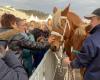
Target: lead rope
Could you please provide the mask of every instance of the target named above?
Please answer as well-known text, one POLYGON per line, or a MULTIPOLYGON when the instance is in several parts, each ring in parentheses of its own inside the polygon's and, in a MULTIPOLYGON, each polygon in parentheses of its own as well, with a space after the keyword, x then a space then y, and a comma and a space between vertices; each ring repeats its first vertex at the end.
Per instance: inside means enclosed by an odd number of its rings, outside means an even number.
MULTIPOLYGON (((66 73, 64 77, 64 80, 75 80, 75 79, 74 75, 75 77, 74 72, 70 65, 68 64, 67 68, 65 69, 67 69, 66 73), (67 74, 67 75, 66 76, 66 74, 67 74)), ((66 32, 67 24, 70 31, 70 24, 68 18, 66 16, 66 22, 63 35, 61 39, 62 42, 64 39, 64 37, 66 32)), ((64 47, 63 46, 63 48, 64 48, 64 47)))
POLYGON ((61 17, 66 19, 66 24, 65 25, 63 34, 61 40, 62 42, 64 40, 65 32, 66 34, 67 24, 70 31, 70 25, 69 21, 67 17, 61 17))

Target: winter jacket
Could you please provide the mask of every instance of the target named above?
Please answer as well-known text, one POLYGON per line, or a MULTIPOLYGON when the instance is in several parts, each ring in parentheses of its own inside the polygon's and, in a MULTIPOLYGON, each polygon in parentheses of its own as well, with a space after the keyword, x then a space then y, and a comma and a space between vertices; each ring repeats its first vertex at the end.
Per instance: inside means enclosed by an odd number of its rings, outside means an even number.
POLYGON ((13 36, 9 43, 10 50, 11 48, 13 51, 17 51, 17 52, 16 56, 17 54, 20 61, 21 61, 25 69, 28 74, 29 77, 32 73, 32 69, 33 71, 32 66, 33 62, 31 50, 23 48, 21 48, 21 47, 17 45, 17 41, 18 42, 21 40, 31 41, 34 42, 34 36, 29 33, 27 33, 21 32, 13 36))
POLYGON ((90 36, 88 37, 87 38, 84 42, 82 47, 80 51, 80 54, 78 54, 75 60, 71 62, 71 66, 74 68, 77 68, 86 67, 86 71, 84 75, 84 80, 100 80, 100 25, 96 25, 98 26, 95 26, 94 30, 93 28, 91 32, 90 31, 90 36))
POLYGON ((23 67, 14 53, 10 52, 7 52, 4 58, 1 59, 0 57, 0 80, 28 80, 28 78, 26 73, 23 67))

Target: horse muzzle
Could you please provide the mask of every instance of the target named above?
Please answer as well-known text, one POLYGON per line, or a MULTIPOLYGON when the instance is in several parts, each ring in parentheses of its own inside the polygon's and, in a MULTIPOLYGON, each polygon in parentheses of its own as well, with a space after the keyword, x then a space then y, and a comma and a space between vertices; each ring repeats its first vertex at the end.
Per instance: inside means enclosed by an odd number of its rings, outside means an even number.
POLYGON ((51 46, 50 49, 54 52, 58 51, 60 49, 55 46, 51 46))

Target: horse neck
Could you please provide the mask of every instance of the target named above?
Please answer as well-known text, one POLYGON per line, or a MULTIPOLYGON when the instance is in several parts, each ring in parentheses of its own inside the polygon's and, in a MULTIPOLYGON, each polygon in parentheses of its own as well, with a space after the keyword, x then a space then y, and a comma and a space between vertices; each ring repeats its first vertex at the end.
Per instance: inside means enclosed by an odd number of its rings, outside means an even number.
POLYGON ((80 26, 80 23, 84 23, 83 22, 79 16, 73 12, 72 13, 71 11, 67 13, 68 18, 71 22, 72 20, 72 22, 76 27, 80 26))

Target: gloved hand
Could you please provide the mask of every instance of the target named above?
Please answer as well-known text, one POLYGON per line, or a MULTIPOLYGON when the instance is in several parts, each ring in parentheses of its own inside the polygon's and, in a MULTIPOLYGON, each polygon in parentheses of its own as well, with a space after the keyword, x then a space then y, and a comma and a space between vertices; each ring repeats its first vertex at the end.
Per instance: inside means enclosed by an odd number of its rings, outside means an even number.
POLYGON ((71 62, 69 58, 70 57, 67 57, 63 59, 63 62, 66 64, 70 64, 71 62))

